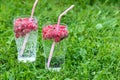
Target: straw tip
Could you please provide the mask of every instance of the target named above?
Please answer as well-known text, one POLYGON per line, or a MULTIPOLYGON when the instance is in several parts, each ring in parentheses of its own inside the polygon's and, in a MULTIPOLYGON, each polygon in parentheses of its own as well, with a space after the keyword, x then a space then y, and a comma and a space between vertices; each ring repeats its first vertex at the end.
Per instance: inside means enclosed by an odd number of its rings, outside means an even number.
POLYGON ((73 7, 76 5, 71 5, 73 7))

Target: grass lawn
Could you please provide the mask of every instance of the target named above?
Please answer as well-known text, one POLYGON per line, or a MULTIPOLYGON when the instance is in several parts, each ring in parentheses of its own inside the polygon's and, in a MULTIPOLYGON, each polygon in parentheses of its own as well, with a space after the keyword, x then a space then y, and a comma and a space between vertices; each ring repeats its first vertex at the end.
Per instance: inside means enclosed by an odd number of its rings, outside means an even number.
POLYGON ((35 0, 0 0, 0 80, 120 80, 120 1, 118 0, 102 0, 100 1, 90 0, 94 2, 90 2, 89 0, 40 0, 39 1, 35 10, 35 14, 34 14, 37 18, 38 20, 39 30, 37 54, 37 60, 33 63, 19 63, 17 60, 17 50, 14 37, 13 30, 13 19, 18 16, 25 15, 30 15, 32 6, 34 1, 35 0), (67 48, 66 59, 64 67, 60 72, 50 71, 46 70, 45 67, 45 61, 41 34, 42 26, 46 23, 56 23, 58 18, 59 14, 71 5, 72 3, 76 6, 61 19, 61 23, 66 23, 68 26, 69 34, 67 46, 63 46, 67 48))

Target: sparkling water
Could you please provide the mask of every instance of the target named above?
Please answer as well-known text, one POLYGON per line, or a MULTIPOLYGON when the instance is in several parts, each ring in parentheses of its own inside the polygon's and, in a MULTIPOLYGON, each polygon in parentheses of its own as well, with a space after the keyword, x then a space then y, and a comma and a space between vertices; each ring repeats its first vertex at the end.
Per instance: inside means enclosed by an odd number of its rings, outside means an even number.
POLYGON ((65 57, 66 49, 66 44, 64 40, 60 42, 55 44, 54 53, 53 51, 53 56, 52 56, 49 68, 47 66, 48 59, 51 47, 53 41, 51 40, 44 40, 43 44, 45 45, 43 45, 44 49, 45 61, 45 68, 50 70, 59 71, 64 63, 65 63, 65 57), (64 45, 65 47, 63 47, 64 45))
POLYGON ((36 60, 36 53, 37 41, 37 37, 38 31, 31 31, 29 34, 28 40, 26 44, 26 46, 24 50, 24 52, 21 56, 20 54, 22 45, 23 45, 24 40, 25 36, 24 37, 16 38, 16 40, 15 38, 17 47, 18 53, 18 59, 19 61, 28 62, 26 61, 31 62, 36 60))

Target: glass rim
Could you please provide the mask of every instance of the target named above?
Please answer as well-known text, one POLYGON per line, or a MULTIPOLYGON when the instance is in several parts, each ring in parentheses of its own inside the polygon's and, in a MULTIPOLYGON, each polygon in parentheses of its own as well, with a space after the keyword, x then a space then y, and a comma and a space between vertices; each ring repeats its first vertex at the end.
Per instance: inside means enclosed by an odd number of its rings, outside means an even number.
MULTIPOLYGON (((42 27, 42 28, 48 25, 53 25, 57 24, 57 22, 49 23, 51 22, 44 24, 42 27)), ((60 25, 64 25, 64 26, 68 27, 67 24, 63 23, 60 23, 60 25)))
MULTIPOLYGON (((22 16, 16 16, 13 20, 13 24, 15 20, 19 18, 30 18, 30 15, 20 15, 22 16)), ((33 16, 33 17, 35 20, 36 22, 38 20, 36 16, 33 16)))

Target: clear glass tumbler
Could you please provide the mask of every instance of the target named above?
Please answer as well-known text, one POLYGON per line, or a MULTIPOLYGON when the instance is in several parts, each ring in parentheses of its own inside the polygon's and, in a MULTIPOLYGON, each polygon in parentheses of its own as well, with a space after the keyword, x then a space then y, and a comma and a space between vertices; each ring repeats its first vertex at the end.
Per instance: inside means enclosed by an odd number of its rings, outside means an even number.
POLYGON ((29 20, 27 25, 27 22, 23 21, 20 21, 19 23, 19 20, 17 26, 16 23, 18 22, 15 23, 16 20, 21 18, 22 19, 26 19, 30 17, 18 17, 14 19, 14 23, 12 24, 14 24, 14 28, 15 39, 17 47, 18 53, 18 61, 27 62, 32 62, 36 60, 36 54, 37 42, 38 32, 37 28, 38 30, 37 19, 35 17, 31 20, 30 21, 32 22, 29 23, 29 20), (29 26, 28 25, 31 23, 35 24, 33 25, 37 27, 36 30, 34 27, 34 30, 29 31, 29 29, 31 28, 27 29, 28 31, 25 31, 27 32, 23 34, 21 33, 20 33, 21 30, 18 29, 18 32, 16 30, 15 32, 16 27, 19 28, 21 28, 21 26, 24 26, 24 29, 26 27, 31 27, 29 26), (19 32, 19 38, 17 34, 17 33, 18 33, 19 32), (24 49, 23 47, 24 44, 24 49), (33 23, 32 21, 33 19, 33 23), (22 51, 22 55, 21 53, 22 51), (20 36, 21 35, 23 36, 20 36))
MULTIPOLYGON (((66 41, 67 41, 65 37, 64 39, 59 42, 54 42, 54 40, 52 39, 43 39, 43 46, 44 50, 45 62, 45 68, 51 70, 59 71, 63 66, 63 65, 65 62, 65 56, 67 49, 66 41), (48 68, 48 60, 50 56, 50 54, 51 48, 54 43, 54 48, 53 52, 49 66, 48 68)), ((43 26, 43 28, 48 25, 53 25, 51 24, 47 24, 43 26)), ((67 29, 67 25, 64 24, 60 24, 66 26, 67 29)))

